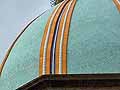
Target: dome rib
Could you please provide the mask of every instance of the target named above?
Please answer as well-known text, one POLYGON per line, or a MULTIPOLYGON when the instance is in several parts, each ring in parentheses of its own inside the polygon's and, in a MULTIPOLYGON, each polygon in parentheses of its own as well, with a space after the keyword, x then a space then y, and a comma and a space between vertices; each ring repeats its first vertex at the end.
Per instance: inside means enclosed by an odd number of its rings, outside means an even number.
POLYGON ((62 10, 66 4, 69 0, 63 2, 59 5, 57 5, 59 6, 55 8, 55 9, 51 15, 46 25, 42 41, 40 49, 40 72, 39 70, 40 74, 40 75, 45 74, 50 74, 51 69, 49 68, 51 68, 50 65, 51 60, 50 55, 51 57, 50 53, 51 55, 52 43, 54 34, 54 30, 55 30, 58 19, 62 10))
POLYGON ((66 0, 64 1, 60 4, 56 8, 53 12, 49 19, 48 20, 48 21, 45 28, 40 49, 40 60, 39 71, 40 77, 41 75, 50 74, 67 74, 67 45, 69 29, 70 25, 71 17, 76 1, 77 0, 66 0), (65 48, 63 48, 64 46, 62 45, 65 45, 65 48), (60 22, 61 24, 58 23, 60 22), (62 18, 61 16, 62 14, 62 18), (58 25, 58 29, 57 27, 58 25), (57 34, 58 32, 58 36, 57 34), (56 42, 56 46, 55 44, 56 42))
POLYGON ((120 1, 118 0, 113 0, 113 1, 115 4, 119 12, 120 12, 120 1))

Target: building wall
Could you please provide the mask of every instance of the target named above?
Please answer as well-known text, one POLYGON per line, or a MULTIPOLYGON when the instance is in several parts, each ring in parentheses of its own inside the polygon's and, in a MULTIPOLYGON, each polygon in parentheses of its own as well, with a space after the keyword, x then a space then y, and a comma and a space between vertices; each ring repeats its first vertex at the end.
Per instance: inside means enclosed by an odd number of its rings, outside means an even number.
MULTIPOLYGON (((46 88, 42 90, 120 90, 120 87, 80 87, 68 88, 61 88, 55 87, 57 88, 48 87, 50 88, 46 88)), ((40 90, 39 88, 38 90, 40 90)))

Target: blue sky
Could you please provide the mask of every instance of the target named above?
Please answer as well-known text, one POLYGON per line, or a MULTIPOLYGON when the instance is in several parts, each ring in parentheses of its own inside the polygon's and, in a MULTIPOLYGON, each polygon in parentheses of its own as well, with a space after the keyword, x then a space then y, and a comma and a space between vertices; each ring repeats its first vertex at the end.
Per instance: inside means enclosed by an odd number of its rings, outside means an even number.
POLYGON ((5 55, 5 54, 7 50, 9 46, 10 47, 11 44, 15 38, 28 23, 31 20, 40 14, 47 9, 50 8, 50 1, 48 0, 0 0, 0 64, 2 60, 5 55))

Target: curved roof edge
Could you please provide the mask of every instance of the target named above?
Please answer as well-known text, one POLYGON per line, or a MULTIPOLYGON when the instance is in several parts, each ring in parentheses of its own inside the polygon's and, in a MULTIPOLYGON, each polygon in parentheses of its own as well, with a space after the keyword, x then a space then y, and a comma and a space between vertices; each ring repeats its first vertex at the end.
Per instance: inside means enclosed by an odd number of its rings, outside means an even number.
POLYGON ((25 27, 18 35, 8 49, 4 58, 3 59, 1 64, 0 65, 0 77, 2 73, 2 71, 3 69, 9 55, 12 49, 17 41, 22 35, 26 30, 33 22, 47 11, 48 10, 45 11, 38 16, 36 17, 28 23, 25 27))

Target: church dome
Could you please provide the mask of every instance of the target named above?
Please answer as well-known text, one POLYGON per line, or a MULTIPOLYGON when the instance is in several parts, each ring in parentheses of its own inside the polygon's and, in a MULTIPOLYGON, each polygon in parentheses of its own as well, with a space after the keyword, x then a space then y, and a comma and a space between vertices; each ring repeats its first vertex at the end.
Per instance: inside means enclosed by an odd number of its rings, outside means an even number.
POLYGON ((11 90, 15 89, 24 84, 42 75, 59 74, 92 74, 99 73, 97 74, 106 73, 119 73, 120 71, 120 17, 119 8, 116 8, 115 3, 111 0, 66 0, 61 3, 49 10, 48 10, 31 22, 21 33, 14 42, 8 51, 1 65, 0 90, 11 90))

